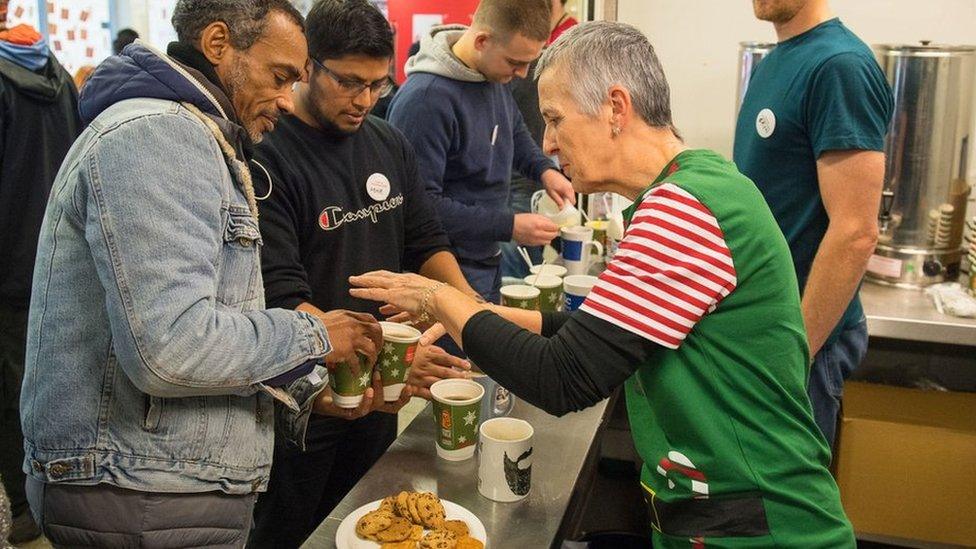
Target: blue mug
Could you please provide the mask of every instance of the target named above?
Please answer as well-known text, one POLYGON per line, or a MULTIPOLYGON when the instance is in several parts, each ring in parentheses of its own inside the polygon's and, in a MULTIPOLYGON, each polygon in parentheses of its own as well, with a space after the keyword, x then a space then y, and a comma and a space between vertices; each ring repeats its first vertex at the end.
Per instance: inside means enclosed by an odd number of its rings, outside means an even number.
POLYGON ((515 397, 511 392, 500 385, 488 376, 479 372, 472 372, 470 378, 484 387, 485 391, 481 404, 481 421, 499 417, 505 417, 511 414, 513 408, 515 403, 515 397))

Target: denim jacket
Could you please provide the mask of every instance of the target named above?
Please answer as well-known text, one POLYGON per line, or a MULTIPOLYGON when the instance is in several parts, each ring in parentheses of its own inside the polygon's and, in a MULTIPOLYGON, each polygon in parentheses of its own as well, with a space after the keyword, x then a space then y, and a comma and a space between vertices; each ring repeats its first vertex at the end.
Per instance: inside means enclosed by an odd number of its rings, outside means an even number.
MULTIPOLYGON (((69 152, 54 184, 41 232, 33 284, 21 409, 26 455, 24 471, 43 482, 102 483, 143 491, 252 493, 266 488, 272 457, 275 406, 271 391, 261 383, 325 355, 331 349, 323 324, 309 314, 279 309, 265 310, 259 257, 262 241, 254 209, 242 191, 243 161, 225 157, 213 128, 229 126, 226 114, 209 91, 179 64, 138 43, 100 66, 82 97, 82 114, 93 120, 69 152), (220 124, 204 123, 201 112, 220 124)), ((286 388, 300 405, 285 421, 301 437, 312 399, 322 387, 303 378, 286 388)))

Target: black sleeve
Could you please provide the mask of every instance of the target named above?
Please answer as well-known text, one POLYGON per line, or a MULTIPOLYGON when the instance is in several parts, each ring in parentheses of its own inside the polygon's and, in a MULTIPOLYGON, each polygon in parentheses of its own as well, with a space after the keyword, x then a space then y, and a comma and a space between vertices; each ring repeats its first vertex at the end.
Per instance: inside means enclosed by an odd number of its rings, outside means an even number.
MULTIPOLYGON (((300 242, 297 227, 302 226, 300 222, 300 196, 295 190, 299 183, 298 178, 280 167, 282 163, 279 154, 271 144, 265 141, 255 149, 255 160, 266 169, 272 180, 271 194, 267 199, 259 202, 259 224, 263 242, 261 253, 261 262, 267 308, 293 309, 303 302, 311 301, 312 294, 304 266, 301 261, 300 242)), ((261 196, 268 192, 268 184, 262 170, 252 165, 256 194, 261 196)))
POLYGON ((419 176, 414 150, 402 135, 397 132, 403 148, 403 160, 405 212, 405 230, 403 266, 407 271, 418 272, 423 264, 437 252, 450 250, 450 241, 440 222, 431 200, 419 176))
POLYGON ((606 398, 627 379, 661 347, 654 343, 586 313, 574 312, 551 338, 529 332, 488 311, 477 314, 468 321, 462 332, 464 351, 486 374, 521 398, 551 414, 559 416, 591 406, 606 398))
POLYGON ((542 320, 541 335, 544 337, 549 338, 556 334, 565 323, 573 316, 574 312, 541 312, 542 320))

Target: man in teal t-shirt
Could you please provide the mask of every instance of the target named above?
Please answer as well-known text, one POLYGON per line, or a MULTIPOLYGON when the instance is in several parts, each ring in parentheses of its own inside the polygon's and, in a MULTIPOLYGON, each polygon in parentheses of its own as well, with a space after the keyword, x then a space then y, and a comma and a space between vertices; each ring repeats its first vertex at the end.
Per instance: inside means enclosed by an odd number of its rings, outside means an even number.
POLYGON ((843 382, 863 358, 868 343, 863 310, 856 293, 877 240, 877 215, 884 176, 884 141, 893 108, 892 92, 871 50, 830 12, 827 0, 752 0, 757 18, 775 23, 779 44, 755 69, 739 114, 735 133, 734 160, 743 174, 753 180, 762 192, 790 246, 802 295, 802 308, 811 354, 815 354, 808 389, 818 425, 831 445, 834 438, 843 382))

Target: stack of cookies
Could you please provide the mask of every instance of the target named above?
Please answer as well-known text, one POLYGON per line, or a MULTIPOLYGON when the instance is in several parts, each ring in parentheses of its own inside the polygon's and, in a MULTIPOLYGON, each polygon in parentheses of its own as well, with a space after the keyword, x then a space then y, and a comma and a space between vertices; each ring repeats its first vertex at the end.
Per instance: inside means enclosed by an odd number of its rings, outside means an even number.
POLYGON ((437 496, 428 492, 421 493, 403 491, 396 495, 383 499, 377 509, 366 514, 357 521, 356 533, 362 538, 378 542, 383 549, 417 549, 419 544, 419 549, 483 549, 483 544, 478 540, 469 536, 468 524, 460 520, 447 520, 443 505, 437 496))

